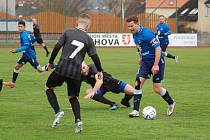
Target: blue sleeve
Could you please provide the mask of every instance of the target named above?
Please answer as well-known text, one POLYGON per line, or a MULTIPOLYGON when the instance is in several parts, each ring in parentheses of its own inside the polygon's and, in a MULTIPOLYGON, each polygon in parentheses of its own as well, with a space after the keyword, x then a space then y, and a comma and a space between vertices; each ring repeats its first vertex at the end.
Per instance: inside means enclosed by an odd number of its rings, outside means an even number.
POLYGON ((166 23, 165 25, 165 31, 164 35, 166 36, 171 34, 171 31, 168 25, 166 23))
POLYGON ((16 53, 24 51, 28 49, 30 45, 29 38, 30 35, 28 34, 23 34, 21 37, 23 41, 23 45, 21 47, 16 50, 16 53))
POLYGON ((159 40, 158 40, 153 32, 151 32, 148 37, 149 40, 147 41, 149 41, 151 46, 155 48, 159 47, 160 45, 160 44, 159 40))
POLYGON ((28 46, 23 46, 19 48, 16 50, 16 53, 24 51, 28 49, 30 47, 28 46))

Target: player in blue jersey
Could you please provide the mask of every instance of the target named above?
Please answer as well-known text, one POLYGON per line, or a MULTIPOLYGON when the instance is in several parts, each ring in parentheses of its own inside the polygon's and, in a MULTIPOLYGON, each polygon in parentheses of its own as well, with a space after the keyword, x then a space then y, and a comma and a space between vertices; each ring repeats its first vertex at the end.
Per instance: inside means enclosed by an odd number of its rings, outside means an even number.
POLYGON ((18 24, 18 30, 20 33, 20 47, 21 48, 15 49, 10 50, 10 52, 15 53, 23 52, 23 54, 22 56, 16 64, 13 73, 13 77, 11 82, 6 82, 2 83, 6 86, 10 86, 8 87, 14 88, 15 87, 15 83, 18 76, 20 70, 22 66, 28 62, 39 72, 42 72, 47 70, 47 66, 41 67, 38 61, 37 60, 35 51, 33 46, 32 45, 36 40, 36 38, 32 35, 30 35, 28 31, 25 30, 25 21, 19 21, 18 24))
POLYGON ((165 66, 164 58, 161 54, 161 50, 160 43, 153 32, 149 29, 145 27, 140 25, 138 21, 138 17, 136 16, 130 16, 132 17, 128 17, 126 21, 129 29, 132 32, 135 44, 139 50, 139 62, 141 65, 137 73, 135 85, 134 98, 134 107, 133 111, 128 115, 131 117, 139 117, 139 108, 140 102, 142 95, 142 88, 145 81, 152 75, 153 77, 153 89, 155 93, 157 93, 162 96, 163 99, 167 102, 169 106, 167 110, 167 115, 170 116, 173 112, 176 102, 170 97, 169 93, 166 89, 162 87, 161 82, 163 80, 164 76, 164 64, 165 66))
POLYGON ((157 33, 156 33, 160 42, 160 46, 163 53, 165 57, 170 58, 175 60, 175 62, 176 64, 178 60, 178 56, 176 56, 166 52, 166 50, 168 46, 169 42, 168 35, 172 34, 171 33, 171 30, 167 23, 166 22, 165 16, 164 15, 160 15, 159 19, 160 23, 156 26, 157 33))

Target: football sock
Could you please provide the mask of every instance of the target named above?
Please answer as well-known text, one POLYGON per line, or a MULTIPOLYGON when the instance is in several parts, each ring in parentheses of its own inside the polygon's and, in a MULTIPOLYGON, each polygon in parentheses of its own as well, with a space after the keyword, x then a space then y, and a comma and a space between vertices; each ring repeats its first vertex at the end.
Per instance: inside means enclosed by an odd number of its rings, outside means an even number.
POLYGON ((46 53, 50 53, 49 52, 46 45, 43 46, 45 47, 43 47, 46 52, 46 53))
POLYGON ((71 97, 73 98, 69 99, 70 105, 71 103, 72 110, 74 114, 75 118, 75 123, 79 121, 77 120, 81 120, 80 111, 80 105, 78 100, 77 97, 71 97))
POLYGON ((142 97, 142 90, 136 90, 135 88, 134 95, 134 106, 133 110, 135 110, 139 111, 140 102, 142 97))
POLYGON ((170 96, 167 90, 163 88, 162 87, 162 92, 160 94, 164 100, 169 104, 167 105, 173 104, 174 101, 173 100, 170 96))
POLYGON ((109 100, 103 96, 101 96, 97 94, 96 94, 91 98, 94 100, 102 103, 107 104, 111 106, 117 103, 114 102, 109 100))
POLYGON ((165 56, 168 58, 176 59, 175 58, 175 56, 169 53, 165 52, 165 56))
POLYGON ((15 83, 19 73, 19 70, 14 69, 13 74, 12 82, 15 83))
POLYGON ((58 103, 57 98, 53 90, 51 89, 47 89, 46 92, 46 94, 48 98, 48 100, 52 108, 54 109, 56 115, 59 111, 60 113, 60 108, 58 103))
POLYGON ((122 100, 125 102, 129 102, 129 100, 134 96, 132 95, 125 94, 124 98, 122 100))

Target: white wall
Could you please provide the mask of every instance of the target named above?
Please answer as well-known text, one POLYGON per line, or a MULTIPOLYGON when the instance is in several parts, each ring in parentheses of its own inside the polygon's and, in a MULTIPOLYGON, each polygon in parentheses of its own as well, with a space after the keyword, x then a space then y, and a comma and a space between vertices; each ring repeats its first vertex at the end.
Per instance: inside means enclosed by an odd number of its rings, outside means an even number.
POLYGON ((210 23, 210 8, 207 10, 209 10, 208 15, 207 17, 206 14, 207 9, 205 5, 204 4, 205 0, 199 0, 198 3, 198 11, 199 9, 198 16, 198 21, 196 26, 198 30, 198 31, 205 32, 210 32, 210 27, 209 29, 210 23))

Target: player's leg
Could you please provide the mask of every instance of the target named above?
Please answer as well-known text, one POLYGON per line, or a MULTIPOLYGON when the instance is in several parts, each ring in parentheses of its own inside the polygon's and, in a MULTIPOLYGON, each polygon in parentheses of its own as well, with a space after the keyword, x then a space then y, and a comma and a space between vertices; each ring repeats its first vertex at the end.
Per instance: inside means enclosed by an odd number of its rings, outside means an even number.
POLYGON ((4 80, 0 79, 0 92, 1 92, 3 85, 3 81, 4 80))
POLYGON ((177 64, 178 61, 178 56, 171 54, 167 52, 166 53, 167 46, 168 48, 168 43, 164 44, 161 44, 161 49, 164 56, 168 58, 174 59, 177 64))
POLYGON ((81 120, 80 105, 79 101, 78 100, 81 84, 80 80, 68 79, 67 81, 66 79, 67 87, 68 91, 69 101, 71 105, 72 109, 75 119, 75 133, 78 133, 82 131, 83 130, 83 126, 82 126, 83 124, 81 120))
POLYGON ((166 91, 165 87, 164 89, 160 83, 153 83, 153 88, 154 92, 159 94, 167 103, 169 105, 167 110, 167 114, 168 116, 172 115, 172 114, 174 110, 175 104, 176 104, 175 100, 173 100, 168 91, 167 89, 166 91))
POLYGON ((162 86, 161 82, 164 78, 164 68, 165 64, 163 59, 161 59, 159 66, 159 71, 155 76, 154 74, 153 81, 153 89, 155 93, 157 93, 167 102, 169 106, 167 111, 167 115, 170 116, 173 112, 176 102, 173 100, 169 94, 169 92, 164 88, 162 86))
MULTIPOLYGON (((110 105, 109 110, 115 110, 119 108, 119 106, 114 102, 104 97, 105 92, 106 93, 103 89, 99 89, 92 98, 94 100, 101 103, 110 105)), ((86 90, 86 94, 90 93, 89 92, 89 90, 86 90)))
POLYGON ((150 67, 152 66, 147 66, 149 65, 144 62, 142 62, 140 68, 139 67, 135 82, 134 97, 134 105, 133 110, 130 114, 129 112, 129 117, 139 117, 139 109, 140 103, 142 96, 142 89, 143 85, 147 78, 149 78, 148 76, 150 73, 150 67))
POLYGON ((139 109, 142 96, 142 90, 141 90, 143 85, 146 80, 145 78, 141 77, 137 77, 136 80, 135 84, 134 97, 134 105, 133 110, 130 114, 129 112, 129 117, 139 117, 139 109))
POLYGON ((119 83, 119 87, 120 91, 121 92, 125 93, 125 95, 123 99, 121 100, 121 104, 129 108, 133 107, 132 106, 129 101, 131 101, 129 100, 133 97, 135 89, 130 85, 124 82, 120 81, 119 83))
POLYGON ((13 74, 12 81, 10 82, 3 82, 4 85, 9 87, 14 88, 15 86, 16 81, 20 71, 21 67, 26 63, 27 63, 27 60, 26 59, 22 57, 16 64, 14 70, 13 69, 13 74))
MULTIPOLYGON (((48 71, 48 66, 46 65, 42 67, 40 65, 36 58, 31 58, 29 61, 29 62, 31 65, 32 66, 39 72, 41 73, 47 71, 48 71)), ((54 66, 50 69, 54 69, 56 66, 57 65, 52 65, 54 66)))
POLYGON ((52 127, 56 127, 59 123, 61 118, 64 114, 64 113, 61 109, 58 103, 56 95, 54 91, 54 88, 57 86, 61 86, 64 81, 64 80, 61 76, 57 74, 53 71, 48 78, 47 82, 46 83, 45 89, 48 100, 48 101, 53 109, 55 113, 55 117, 53 123, 52 122, 52 127))
POLYGON ((48 57, 50 53, 51 52, 49 52, 47 47, 43 41, 43 39, 41 37, 41 36, 37 38, 37 43, 38 43, 43 47, 46 52, 46 57, 48 57))

